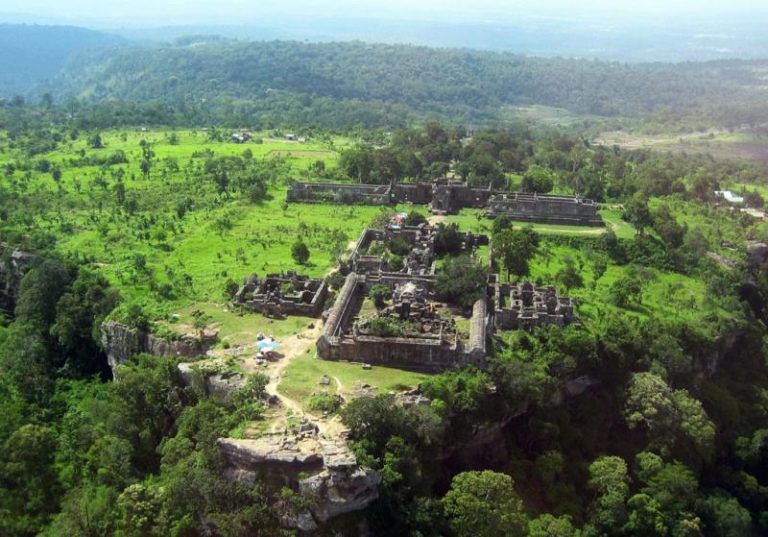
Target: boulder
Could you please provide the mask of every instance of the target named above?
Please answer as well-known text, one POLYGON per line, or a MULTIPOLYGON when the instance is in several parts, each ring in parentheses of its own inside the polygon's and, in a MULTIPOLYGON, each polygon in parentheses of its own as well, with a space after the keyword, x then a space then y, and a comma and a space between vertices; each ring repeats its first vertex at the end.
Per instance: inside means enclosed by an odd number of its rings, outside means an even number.
POLYGON ((768 262, 768 244, 760 241, 749 241, 747 245, 747 256, 749 264, 753 267, 757 268, 768 262))

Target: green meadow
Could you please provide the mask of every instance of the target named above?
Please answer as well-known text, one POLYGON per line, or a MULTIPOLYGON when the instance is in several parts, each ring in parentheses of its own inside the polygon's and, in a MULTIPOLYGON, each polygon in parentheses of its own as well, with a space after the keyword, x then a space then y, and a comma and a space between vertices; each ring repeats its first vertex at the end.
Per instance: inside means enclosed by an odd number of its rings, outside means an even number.
MULTIPOLYGON (((23 196, 25 218, 15 231, 22 234, 36 227, 55 239, 57 252, 84 261, 119 288, 125 304, 115 312, 119 317, 129 304, 138 304, 165 331, 183 330, 195 324, 192 314, 202 312, 205 324, 220 329, 222 341, 232 345, 248 343, 258 331, 285 337, 302 331, 310 321, 305 319, 271 320, 258 315, 229 312, 225 291, 228 283, 239 283, 252 273, 263 274, 297 269, 316 278, 327 274, 359 235, 383 210, 377 207, 284 203, 287 186, 291 180, 325 180, 336 169, 340 148, 351 146, 351 139, 326 137, 301 144, 269 136, 274 133, 255 133, 253 141, 242 144, 228 142, 229 132, 189 131, 118 130, 101 133, 103 148, 93 149, 87 135, 61 143, 58 150, 22 160, 12 147, 0 155, 0 165, 17 169, 0 177, 1 186, 23 196), (234 187, 221 191, 203 169, 208 159, 232 156, 257 163, 270 172, 265 197, 255 202, 234 187), (300 268, 291 257, 291 246, 300 236, 309 247, 311 259, 300 268), (142 141, 149 142, 153 154, 151 172, 142 174, 142 141), (92 161, 122 154, 127 162, 93 165, 92 161), (123 200, 118 199, 118 182, 124 186, 123 200), (327 175, 316 173, 319 160, 327 175), (56 168, 62 172, 57 180, 52 171, 56 168)), ((611 264, 599 280, 592 276, 593 260, 589 250, 547 242, 547 237, 598 238, 610 228, 620 240, 633 241, 637 231, 621 218, 621 207, 605 206, 600 213, 607 226, 598 228, 514 222, 514 226, 532 226, 545 240, 531 267, 531 280, 552 284, 567 257, 575 260, 584 277, 585 286, 568 292, 578 300, 585 323, 613 313, 609 295, 612 283, 629 269, 611 264)), ((677 274, 651 270, 640 302, 629 314, 647 315, 654 311, 669 316, 703 318, 714 309, 701 281, 677 274)), ((716 209, 669 198, 663 201, 680 221, 707 234, 713 244, 741 243, 748 238, 730 219, 714 218, 716 209)), ((469 209, 433 220, 458 224, 462 230, 490 234, 493 223, 479 210, 469 209)), ((426 207, 402 205, 393 210, 427 212, 426 207)), ((663 202, 652 199, 652 208, 663 202)), ((486 260, 486 247, 479 254, 486 260)))

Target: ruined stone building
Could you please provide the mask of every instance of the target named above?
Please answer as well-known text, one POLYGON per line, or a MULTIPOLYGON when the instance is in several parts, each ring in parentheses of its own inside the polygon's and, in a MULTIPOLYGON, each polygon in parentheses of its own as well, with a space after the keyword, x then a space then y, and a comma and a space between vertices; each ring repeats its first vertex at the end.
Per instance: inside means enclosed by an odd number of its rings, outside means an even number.
MULTIPOLYGON (((486 355, 486 341, 491 326, 486 299, 478 300, 474 307, 468 335, 457 330, 455 319, 446 313, 449 305, 441 304, 434 298, 435 277, 435 248, 436 228, 425 224, 417 226, 398 225, 382 230, 367 229, 363 231, 353 251, 348 268, 352 271, 348 276, 326 321, 323 333, 317 343, 318 356, 325 359, 359 361, 373 364, 390 365, 414 370, 435 371, 471 364, 482 366, 486 355), (359 316, 368 291, 376 284, 386 285, 392 291, 392 305, 367 318, 359 316), (402 267, 391 267, 384 245, 393 240, 400 240, 410 245, 411 251, 404 257, 402 267)), ((469 254, 479 245, 488 243, 488 237, 464 234, 463 247, 469 254)))
POLYGON ((441 181, 433 183, 432 195, 432 199, 429 205, 431 213, 440 215, 453 214, 464 208, 485 208, 493 193, 490 187, 483 188, 477 187, 471 187, 468 183, 447 181, 441 181))
POLYGON ((506 193, 494 192, 488 187, 474 187, 465 182, 452 181, 443 179, 431 182, 399 183, 384 185, 340 183, 292 183, 287 194, 287 202, 328 202, 384 206, 405 203, 428 205, 433 214, 453 214, 464 208, 487 209, 486 215, 492 218, 504 215, 516 220, 546 223, 599 226, 604 224, 597 213, 598 206, 594 201, 576 196, 555 196, 526 193, 506 193))
POLYGON ((575 321, 574 311, 575 309, 573 300, 559 295, 554 287, 537 287, 528 282, 515 285, 503 284, 497 281, 492 284, 494 299, 494 319, 495 327, 502 330, 521 329, 530 329, 541 326, 549 325, 564 326, 575 321))
MULTIPOLYGON (((388 227, 384 230, 366 229, 361 233, 350 257, 349 263, 352 270, 359 273, 393 275, 406 275, 417 277, 434 276, 435 272, 434 262, 436 258, 435 253, 435 241, 437 228, 426 224, 415 226, 404 225, 395 227, 388 227), (411 246, 411 250, 404 259, 402 267, 394 267, 384 248, 387 243, 397 239, 401 239, 411 246)), ((490 244, 487 236, 464 233, 463 237, 462 250, 470 255, 477 247, 490 244)))
POLYGON ((393 198, 390 185, 336 183, 310 183, 294 182, 289 188, 286 198, 288 202, 321 203, 337 203, 371 205, 390 205, 397 203, 393 198))
POLYGON ((266 315, 279 318, 289 315, 295 315, 311 317, 317 317, 321 314, 328 296, 328 286, 325 280, 311 279, 303 275, 299 275, 292 271, 282 274, 269 274, 262 280, 256 275, 251 275, 233 297, 233 304, 266 315))
POLYGON ((393 283, 392 305, 370 318, 360 319, 358 315, 366 295, 373 283, 366 275, 351 273, 347 278, 334 307, 326 321, 323 332, 317 343, 318 354, 322 359, 355 361, 381 365, 390 365, 407 369, 426 371, 437 371, 468 365, 483 366, 487 352, 486 345, 489 323, 486 300, 481 298, 475 303, 471 320, 469 337, 466 341, 461 338, 452 318, 444 318, 437 315, 435 307, 429 299, 429 291, 413 282, 393 283))
POLYGON ((597 212, 598 206, 592 200, 569 196, 554 196, 531 193, 510 193, 506 194, 495 194, 489 198, 486 215, 491 218, 505 216, 515 220, 555 224, 601 226, 604 224, 597 212))
MULTIPOLYGON (((383 230, 365 229, 357 242, 347 269, 351 271, 327 317, 322 335, 317 342, 318 355, 324 359, 354 361, 426 371, 436 371, 467 365, 484 366, 487 350, 487 340, 495 330, 528 329, 548 325, 564 326, 575 321, 575 305, 571 299, 559 296, 554 287, 536 287, 529 283, 516 285, 501 283, 497 275, 490 275, 486 295, 474 304, 468 332, 462 333, 456 326, 456 317, 449 315, 452 305, 440 303, 435 297, 435 228, 423 223, 419 226, 400 225, 383 230), (391 289, 391 305, 378 311, 373 315, 361 315, 366 298, 371 288, 379 283, 391 289), (404 265, 399 270, 389 266, 386 250, 381 246, 393 239, 402 239, 412 247, 404 265)), ((464 234, 463 249, 470 254, 481 244, 487 244, 487 237, 464 234)))

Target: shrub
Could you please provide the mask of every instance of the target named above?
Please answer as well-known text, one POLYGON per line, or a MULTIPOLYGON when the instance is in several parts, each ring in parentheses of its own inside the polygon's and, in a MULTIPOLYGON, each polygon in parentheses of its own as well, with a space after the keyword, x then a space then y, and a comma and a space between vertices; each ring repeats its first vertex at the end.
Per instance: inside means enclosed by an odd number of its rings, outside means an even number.
POLYGON ((343 400, 339 395, 319 394, 315 394, 310 397, 309 406, 310 410, 318 412, 323 412, 332 413, 337 411, 342 406, 343 400))
POLYGON ((369 297, 373 300, 376 307, 378 308, 382 308, 385 306, 386 302, 392 295, 390 288, 386 285, 382 284, 378 284, 371 287, 369 293, 369 297))
POLYGON ((308 247, 300 237, 293 245, 291 251, 292 257, 297 264, 302 265, 306 264, 310 257, 310 253, 308 247))

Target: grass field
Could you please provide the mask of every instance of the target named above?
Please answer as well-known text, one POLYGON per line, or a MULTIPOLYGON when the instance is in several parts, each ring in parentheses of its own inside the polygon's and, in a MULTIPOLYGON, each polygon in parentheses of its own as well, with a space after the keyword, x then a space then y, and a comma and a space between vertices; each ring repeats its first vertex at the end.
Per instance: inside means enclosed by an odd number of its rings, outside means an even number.
MULTIPOLYGON (((240 282, 249 275, 297 269, 314 277, 323 276, 336 263, 336 256, 347 248, 382 210, 376 207, 284 203, 288 180, 318 180, 310 169, 320 159, 329 169, 337 165, 337 149, 351 144, 347 138, 325 139, 304 144, 269 138, 269 133, 256 133, 255 141, 244 144, 212 141, 207 131, 119 131, 102 132, 103 149, 90 149, 84 136, 63 142, 58 150, 33 158, 27 165, 30 169, 0 178, 0 184, 25 195, 30 204, 25 209, 27 223, 18 225, 17 233, 36 228, 56 237, 58 251, 85 261, 119 287, 126 303, 137 303, 169 330, 192 324, 191 313, 199 309, 208 316, 210 325, 220 329, 223 340, 235 345, 245 342, 261 331, 285 337, 306 327, 306 320, 273 321, 258 315, 240 316, 227 310, 224 289, 229 280, 240 282), (211 155, 232 157, 246 155, 270 164, 277 173, 268 186, 269 199, 254 204, 239 192, 219 192, 212 180, 201 177, 202 166, 211 155), (291 255, 291 245, 301 236, 311 251, 309 263, 298 268, 291 255), (123 150, 129 163, 110 165, 83 165, 83 158, 110 155, 123 150), (148 178, 141 173, 142 139, 151 143, 154 154, 153 166, 148 178), (125 199, 136 203, 132 212, 116 202, 116 183, 125 185, 125 199), (63 170, 59 182, 42 168, 44 161, 63 170), (181 217, 178 211, 179 203, 192 203, 181 217)), ((714 243, 745 240, 737 225, 726 225, 700 207, 684 202, 665 201, 688 228, 704 229, 714 243)), ((665 308, 665 285, 700 290, 693 281, 676 280, 674 275, 659 274, 647 287, 643 303, 650 308, 665 308)), ((434 221, 454 222, 467 231, 490 234, 493 223, 478 210, 463 210, 457 215, 438 217, 434 221)), ((518 227, 530 225, 543 236, 596 237, 607 229, 517 222, 518 227)), ((605 303, 605 291, 622 269, 612 266, 593 289, 573 291, 591 316, 590 304, 605 303)), ((549 257, 534 260, 532 276, 549 283, 558 271, 557 262, 565 255, 585 255, 575 251, 556 251, 549 257)), ((621 219, 620 208, 607 206, 599 214, 620 239, 631 240, 636 231, 621 219)), ((0 165, 19 164, 12 149, 0 154, 0 165)), ((394 209, 428 214, 426 207, 405 205, 394 209)), ((674 303, 668 314, 676 314, 680 303, 674 303)), ((585 273, 589 275, 590 261, 584 258, 585 273)), ((691 302, 686 295, 681 303, 691 302)))
MULTIPOLYGON (((613 230, 620 239, 632 239, 636 232, 630 224, 621 219, 621 210, 608 208, 599 212, 607 227, 596 227, 534 223, 522 221, 512 221, 513 225, 519 227, 531 226, 536 232, 545 235, 586 236, 599 236, 609 228, 613 230)), ((480 209, 463 209, 456 215, 450 215, 436 220, 448 223, 456 223, 463 230, 490 235, 494 221, 484 218, 484 211, 480 209)))
POLYGON ((361 364, 328 361, 317 359, 313 351, 309 351, 294 359, 283 372, 280 388, 281 393, 305 405, 313 393, 325 393, 334 394, 338 392, 339 382, 343 393, 352 393, 364 385, 369 385, 379 393, 386 393, 390 391, 399 391, 415 387, 426 378, 426 374, 411 372, 398 369, 377 366, 370 369, 362 369, 361 364), (332 379, 329 386, 320 386, 320 379, 325 375, 332 379))
POLYGON ((673 133, 649 135, 624 131, 613 131, 601 133, 595 140, 596 144, 608 146, 618 146, 624 149, 632 149, 649 148, 660 151, 669 151, 705 154, 718 158, 747 158, 765 162, 768 161, 768 138, 765 134, 746 131, 738 131, 732 132, 717 130, 711 130, 707 132, 673 133))
POLYGON ((618 307, 613 304, 612 285, 635 268, 630 265, 620 265, 608 263, 607 270, 599 279, 595 278, 595 260, 597 255, 592 251, 551 243, 545 239, 531 264, 530 280, 540 282, 545 285, 556 284, 564 295, 577 299, 579 318, 588 326, 608 316, 619 316, 628 315, 645 318, 652 316, 669 320, 694 321, 704 328, 711 328, 713 333, 720 322, 732 317, 725 305, 719 302, 720 297, 709 293, 704 282, 681 274, 648 268, 642 269, 647 280, 643 287, 641 300, 628 309, 618 307), (567 291, 557 284, 557 275, 569 257, 582 274, 584 286, 567 291))

